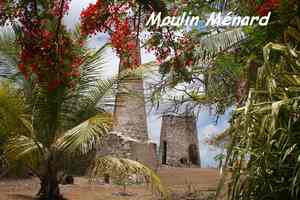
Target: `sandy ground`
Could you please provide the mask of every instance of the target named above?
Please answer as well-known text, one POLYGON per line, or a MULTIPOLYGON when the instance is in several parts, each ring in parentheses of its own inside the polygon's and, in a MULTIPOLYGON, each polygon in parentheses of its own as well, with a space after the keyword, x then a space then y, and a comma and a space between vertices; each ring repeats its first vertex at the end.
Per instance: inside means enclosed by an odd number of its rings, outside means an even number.
MULTIPOLYGON (((150 189, 142 185, 128 187, 127 192, 131 195, 127 196, 120 196, 118 193, 122 191, 122 187, 114 185, 105 185, 97 183, 90 183, 85 177, 75 177, 75 185, 61 185, 61 191, 66 198, 72 200, 158 200, 159 198, 153 194, 150 189)), ((186 168, 164 168, 159 170, 158 174, 160 175, 163 182, 172 193, 183 193, 192 190, 211 191, 215 191, 219 178, 217 170, 208 169, 186 168)), ((15 180, 0 180, 0 200, 31 200, 38 190, 39 186, 38 180, 34 178, 35 179, 15 180)))

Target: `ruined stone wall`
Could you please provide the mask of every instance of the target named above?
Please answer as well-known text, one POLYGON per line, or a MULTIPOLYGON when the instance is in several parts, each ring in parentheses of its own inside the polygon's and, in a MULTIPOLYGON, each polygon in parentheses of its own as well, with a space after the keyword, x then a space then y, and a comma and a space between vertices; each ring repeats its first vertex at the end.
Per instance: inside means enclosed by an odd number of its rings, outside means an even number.
POLYGON ((193 117, 188 116, 164 115, 162 118, 162 125, 161 130, 159 154, 160 154, 160 163, 172 166, 185 166, 196 165, 200 166, 199 150, 199 146, 197 134, 196 119, 193 117))
POLYGON ((125 137, 120 134, 112 134, 107 138, 103 142, 99 147, 97 153, 98 156, 108 156, 106 155, 114 156, 120 158, 126 158, 134 160, 146 165, 154 170, 158 169, 158 162, 156 154, 156 146, 158 146, 154 143, 145 142, 145 143, 139 141, 125 136, 125 137))
POLYGON ((131 157, 135 160, 140 162, 151 168, 155 170, 158 168, 159 162, 158 164, 157 153, 157 144, 153 143, 134 143, 132 149, 133 154, 132 155, 131 157))

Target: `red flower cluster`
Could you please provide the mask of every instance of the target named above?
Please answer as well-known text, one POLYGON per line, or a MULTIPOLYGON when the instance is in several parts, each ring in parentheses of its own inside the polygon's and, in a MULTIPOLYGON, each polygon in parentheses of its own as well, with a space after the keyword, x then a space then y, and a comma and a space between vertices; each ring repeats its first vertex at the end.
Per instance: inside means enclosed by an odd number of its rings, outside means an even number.
POLYGON ((113 47, 115 48, 118 55, 126 59, 123 61, 123 65, 127 67, 132 67, 138 65, 137 48, 135 38, 130 29, 129 25, 129 21, 130 20, 126 19, 122 22, 118 20, 115 23, 115 30, 111 33, 111 37, 110 39, 113 47))
POLYGON ((95 34, 97 32, 106 32, 108 27, 104 25, 106 21, 109 16, 107 10, 108 12, 108 7, 106 3, 105 4, 102 0, 98 0, 95 4, 90 4, 86 9, 81 12, 81 31, 83 35, 95 34))
POLYGON ((46 83, 49 91, 54 90, 62 84, 69 87, 73 85, 72 81, 80 76, 78 66, 81 64, 82 60, 78 54, 73 50, 74 46, 74 42, 68 37, 64 35, 58 35, 58 42, 56 35, 52 33, 47 30, 32 30, 32 32, 24 31, 24 36, 18 41, 22 47, 21 56, 20 54, 21 62, 19 65, 19 69, 24 75, 25 79, 34 78, 40 83, 46 83), (57 43, 59 44, 60 48, 57 47, 57 43))
POLYGON ((64 26, 61 23, 59 29, 57 29, 59 20, 67 11, 69 7, 69 0, 66 0, 62 8, 59 4, 61 1, 57 0, 57 2, 50 8, 46 5, 43 4, 37 5, 46 8, 38 10, 38 15, 34 15, 35 12, 31 12, 37 7, 30 1, 27 6, 21 6, 16 17, 20 23, 21 34, 17 35, 17 41, 21 47, 19 69, 26 80, 30 79, 44 87, 50 92, 61 86, 68 87, 73 87, 80 74, 78 66, 82 63, 82 59, 77 47, 80 46, 79 41, 73 41, 70 36, 66 31, 64 26))
POLYGON ((129 4, 108 4, 102 0, 98 0, 95 4, 90 4, 86 9, 82 11, 81 16, 81 27, 82 35, 84 36, 92 34, 96 34, 98 32, 108 32, 110 35, 110 40, 118 55, 123 58, 127 58, 125 62, 123 59, 123 65, 126 65, 126 67, 132 67, 138 65, 137 50, 137 46, 135 40, 134 42, 135 35, 134 31, 130 29, 129 18, 122 17, 127 13, 129 8, 129 4))
POLYGON ((171 32, 166 32, 168 33, 162 33, 161 35, 157 34, 153 34, 152 36, 148 42, 148 45, 147 49, 149 53, 150 52, 154 51, 157 60, 159 64, 161 64, 165 62, 172 57, 175 58, 177 55, 177 60, 181 60, 180 61, 176 67, 187 67, 193 65, 194 61, 194 57, 193 53, 194 45, 195 44, 192 40, 188 35, 179 36, 175 36, 175 34, 171 32), (176 47, 176 50, 173 48, 176 47))
POLYGON ((277 8, 280 4, 280 0, 265 0, 257 9, 257 13, 261 16, 265 16, 271 11, 277 8))
POLYGON ((172 48, 165 44, 171 41, 173 36, 168 33, 166 33, 161 35, 157 34, 153 34, 151 38, 148 40, 147 51, 150 52, 154 52, 155 55, 158 62, 159 63, 161 64, 162 63, 171 56, 172 48))

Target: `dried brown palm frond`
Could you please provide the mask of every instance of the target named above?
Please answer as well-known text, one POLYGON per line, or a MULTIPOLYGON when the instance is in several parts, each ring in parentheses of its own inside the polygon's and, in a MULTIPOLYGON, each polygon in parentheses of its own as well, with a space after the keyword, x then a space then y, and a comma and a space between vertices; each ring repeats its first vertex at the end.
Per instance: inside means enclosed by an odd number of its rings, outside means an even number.
POLYGON ((97 158, 91 168, 90 173, 91 177, 95 177, 100 176, 109 175, 111 178, 120 179, 120 178, 127 179, 134 175, 144 178, 146 182, 151 184, 164 199, 169 199, 169 195, 166 189, 163 185, 160 179, 153 170, 152 170, 146 166, 136 161, 128 159, 123 158, 119 158, 108 156, 104 156, 106 157, 101 157, 97 158))

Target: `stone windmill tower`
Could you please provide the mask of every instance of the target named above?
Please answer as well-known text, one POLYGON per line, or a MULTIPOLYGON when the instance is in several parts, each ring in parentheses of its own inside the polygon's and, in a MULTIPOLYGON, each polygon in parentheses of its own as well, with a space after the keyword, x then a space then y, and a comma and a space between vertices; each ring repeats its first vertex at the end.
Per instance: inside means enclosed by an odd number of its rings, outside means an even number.
MULTIPOLYGON (((156 144, 149 141, 147 125, 147 119, 144 96, 144 91, 143 80, 135 77, 129 77, 124 80, 121 80, 118 85, 115 103, 114 114, 113 134, 99 147, 98 155, 112 155, 120 157, 123 157, 138 161, 154 169, 158 167, 156 148, 156 144)), ((139 47, 133 50, 138 59, 138 64, 141 64, 141 58, 139 45, 136 45, 139 47)), ((124 62, 124 58, 120 57, 119 72, 121 72, 126 69, 123 64, 124 62)))
POLYGON ((160 141, 160 163, 165 165, 176 166, 200 166, 199 146, 197 132, 196 121, 195 117, 191 116, 166 115, 165 115, 162 118, 162 123, 160 141))
MULTIPOLYGON (((140 140, 144 142, 148 140, 147 124, 146 110, 145 105, 143 80, 135 77, 129 77, 126 79, 121 81, 118 86, 118 91, 116 97, 114 113, 114 125, 113 130, 117 132, 121 132, 126 135, 134 139, 140 140)), ((141 60, 140 51, 137 47, 136 52, 138 59, 138 64, 141 64, 141 60)), ((119 71, 121 72, 124 70, 122 57, 120 60, 119 71)))

